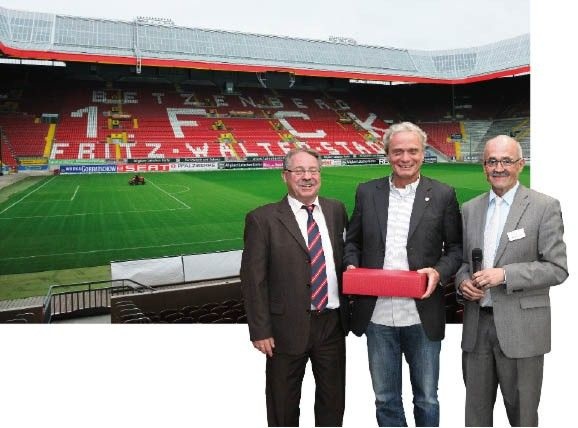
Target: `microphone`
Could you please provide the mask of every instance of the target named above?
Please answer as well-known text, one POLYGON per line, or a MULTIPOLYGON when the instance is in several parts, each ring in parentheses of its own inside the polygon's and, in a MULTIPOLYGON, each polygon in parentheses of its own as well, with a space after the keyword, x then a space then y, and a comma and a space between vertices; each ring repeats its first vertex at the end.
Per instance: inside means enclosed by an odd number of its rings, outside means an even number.
POLYGON ((478 271, 482 270, 483 253, 481 249, 479 248, 475 248, 473 249, 472 250, 472 273, 478 272, 478 271))

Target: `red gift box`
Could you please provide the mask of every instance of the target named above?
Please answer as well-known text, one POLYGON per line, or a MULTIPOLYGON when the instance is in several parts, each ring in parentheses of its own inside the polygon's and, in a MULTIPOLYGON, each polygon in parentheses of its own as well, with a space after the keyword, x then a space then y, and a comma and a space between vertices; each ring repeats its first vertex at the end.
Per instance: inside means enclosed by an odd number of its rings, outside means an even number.
POLYGON ((343 273, 343 294, 349 294, 379 296, 385 296, 408 297, 419 298, 425 293, 427 286, 427 275, 424 273, 418 273, 415 271, 391 270, 360 268, 354 268, 343 273))

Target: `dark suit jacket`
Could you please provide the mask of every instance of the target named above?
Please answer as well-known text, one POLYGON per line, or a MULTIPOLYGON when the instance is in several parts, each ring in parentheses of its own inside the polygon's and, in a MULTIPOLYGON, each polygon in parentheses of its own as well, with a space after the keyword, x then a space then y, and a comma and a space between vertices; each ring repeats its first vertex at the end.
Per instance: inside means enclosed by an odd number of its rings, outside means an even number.
MULTIPOLYGON (((251 341, 274 337, 276 350, 283 353, 296 354, 304 352, 309 338, 310 316, 309 310, 311 305, 310 288, 311 271, 306 243, 286 197, 279 202, 259 207, 246 216, 244 239, 245 244, 241 265, 241 282, 250 334, 251 341)), ((347 221, 347 214, 342 203, 338 201, 319 197, 319 202, 325 218, 332 245, 340 292, 340 311, 344 335, 348 330, 348 301, 341 293, 341 284, 343 252, 343 236, 347 221)))
MULTIPOLYGON (((421 176, 420 182, 417 188, 411 216, 407 242, 407 254, 410 271, 426 267, 433 267, 439 272, 441 284, 446 284, 462 264, 462 240, 461 217, 454 189, 440 182, 421 176)), ((388 217, 390 184, 386 177, 361 184, 357 189, 355 207, 349 226, 346 239, 344 265, 371 268, 383 268, 388 217)), ((425 300, 415 299, 421 322, 428 337, 432 340, 442 340, 445 333, 445 318, 443 288, 438 286, 432 295, 425 300)), ((373 313, 377 297, 371 296, 352 296, 351 331, 360 336, 365 332, 373 313)))

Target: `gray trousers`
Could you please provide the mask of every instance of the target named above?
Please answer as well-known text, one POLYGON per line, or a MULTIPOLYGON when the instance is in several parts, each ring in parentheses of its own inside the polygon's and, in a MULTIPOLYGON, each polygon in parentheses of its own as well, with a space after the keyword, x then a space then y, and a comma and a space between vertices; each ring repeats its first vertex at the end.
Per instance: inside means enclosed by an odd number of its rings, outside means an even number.
POLYGON ((500 349, 492 313, 480 311, 476 345, 472 352, 463 352, 462 362, 463 374, 466 389, 465 426, 493 426, 493 411, 499 384, 503 398, 510 426, 538 426, 538 407, 540 398, 543 374, 543 355, 527 358, 507 358, 500 349))

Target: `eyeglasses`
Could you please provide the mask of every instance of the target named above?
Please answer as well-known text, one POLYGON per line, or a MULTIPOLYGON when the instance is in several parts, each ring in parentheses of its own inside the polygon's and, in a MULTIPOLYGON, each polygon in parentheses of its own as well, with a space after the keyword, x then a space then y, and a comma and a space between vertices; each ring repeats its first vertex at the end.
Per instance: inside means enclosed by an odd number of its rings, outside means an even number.
POLYGON ((522 159, 520 158, 514 160, 507 158, 500 160, 492 158, 489 159, 484 161, 484 165, 494 168, 499 164, 500 164, 505 168, 510 167, 522 159))
POLYGON ((317 175, 321 172, 319 168, 311 168, 307 169, 301 168, 297 168, 292 170, 290 169, 286 169, 284 170, 292 173, 296 175, 294 176, 300 177, 306 174, 306 173, 310 173, 312 175, 317 175))

